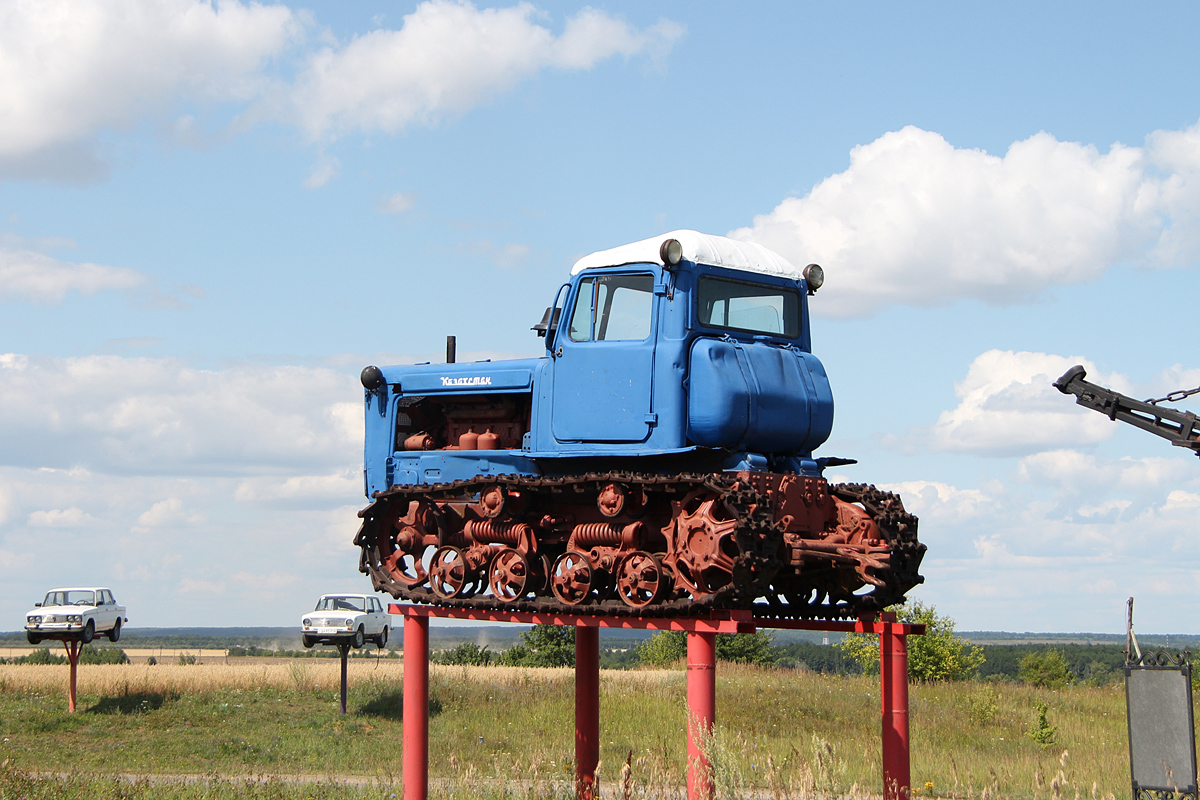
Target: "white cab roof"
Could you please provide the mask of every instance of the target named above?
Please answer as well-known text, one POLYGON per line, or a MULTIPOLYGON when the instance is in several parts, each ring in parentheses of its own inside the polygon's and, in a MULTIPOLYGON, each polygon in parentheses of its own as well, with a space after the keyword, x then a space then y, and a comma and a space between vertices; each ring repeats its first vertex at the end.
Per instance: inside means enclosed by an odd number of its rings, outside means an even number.
POLYGON ((587 269, 636 263, 663 264, 659 256, 659 249, 663 241, 674 238, 681 242, 684 259, 697 263, 800 280, 803 273, 780 255, 760 245, 685 229, 673 231, 648 239, 593 253, 578 260, 574 265, 571 274, 575 275, 587 269))

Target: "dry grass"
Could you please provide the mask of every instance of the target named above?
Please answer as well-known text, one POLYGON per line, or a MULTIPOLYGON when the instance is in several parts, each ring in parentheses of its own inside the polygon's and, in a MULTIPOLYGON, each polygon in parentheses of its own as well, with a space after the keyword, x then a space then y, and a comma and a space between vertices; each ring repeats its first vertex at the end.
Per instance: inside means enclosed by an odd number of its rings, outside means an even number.
MULTIPOLYGON (((66 666, 0 665, 0 728, 29 754, 14 763, 24 768, 91 741, 90 737, 122 741, 122 752, 145 755, 126 769, 145 772, 269 770, 301 774, 335 761, 343 772, 393 779, 400 770, 400 690, 404 665, 397 659, 349 661, 352 716, 338 719, 333 712, 341 665, 334 659, 271 659, 272 663, 85 665, 78 672, 83 708, 90 713, 68 721, 60 711, 68 677, 66 666), (95 707, 125 707, 131 695, 162 704, 144 711, 94 712, 95 707), (154 753, 172 741, 176 750, 154 753)), ((1058 691, 968 682, 910 687, 914 798, 1110 798, 1128 791, 1128 763, 1122 689, 1074 687, 1058 691), (1044 747, 1027 736, 1038 702, 1048 703, 1055 744, 1044 747)), ((881 793, 878 679, 836 677, 722 664, 717 673, 717 728, 708 746, 722 797, 864 797, 881 793)), ((467 797, 510 780, 557 788, 570 777, 573 754, 574 670, 430 665, 430 768, 448 796, 467 797)), ((683 783, 686 675, 677 670, 601 671, 601 782, 631 797, 678 797, 683 783)))
MULTIPOLYGON (((223 689, 298 689, 303 691, 336 689, 340 682, 340 662, 336 659, 275 659, 268 663, 220 662, 179 665, 175 664, 81 665, 76 676, 80 694, 101 695, 127 694, 132 691, 161 694, 212 691, 223 689)), ((483 667, 430 665, 431 682, 461 680, 472 683, 486 683, 502 687, 526 687, 532 684, 573 686, 575 672, 569 668, 483 667)), ((52 692, 65 690, 68 666, 22 665, 0 665, 0 692, 52 692)), ((651 671, 602 671, 602 685, 637 690, 667 685, 683 685, 685 676, 679 671, 655 670, 651 671)), ((404 662, 394 659, 352 660, 348 664, 349 683, 368 680, 401 682, 404 662)))
MULTIPOLYGON (((287 689, 312 690, 337 688, 340 683, 340 663, 334 659, 309 660, 279 659, 277 664, 204 663, 183 666, 175 664, 80 665, 77 677, 80 694, 108 696, 133 692, 160 694, 194 693, 230 689, 287 689)), ((0 665, 0 691, 17 692, 59 692, 65 690, 68 674, 68 666, 18 665, 0 665)), ((348 665, 348 679, 353 682, 374 677, 399 681, 402 675, 401 662, 381 660, 367 662, 351 660, 348 665)))

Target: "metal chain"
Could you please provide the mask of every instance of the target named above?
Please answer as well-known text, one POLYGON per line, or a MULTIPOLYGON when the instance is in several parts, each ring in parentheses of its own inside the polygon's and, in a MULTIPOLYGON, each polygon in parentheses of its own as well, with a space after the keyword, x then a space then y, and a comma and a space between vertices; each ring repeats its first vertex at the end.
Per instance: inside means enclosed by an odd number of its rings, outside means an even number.
POLYGON ((1152 399, 1145 400, 1146 404, 1155 405, 1161 402, 1176 402, 1192 395, 1200 393, 1200 386, 1189 390, 1181 390, 1172 392, 1162 398, 1152 399))

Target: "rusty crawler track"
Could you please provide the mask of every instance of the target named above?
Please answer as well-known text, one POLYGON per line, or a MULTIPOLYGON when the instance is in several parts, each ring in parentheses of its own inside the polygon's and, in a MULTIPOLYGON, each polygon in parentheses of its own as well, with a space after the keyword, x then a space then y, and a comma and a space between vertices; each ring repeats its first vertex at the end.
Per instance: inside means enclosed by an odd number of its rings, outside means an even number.
MULTIPOLYGON (((872 612, 902 601, 907 591, 924 580, 917 572, 926 547, 917 540, 917 518, 905 511, 899 497, 864 484, 830 485, 829 492, 843 502, 861 506, 878 527, 881 537, 888 544, 890 560, 882 584, 852 593, 830 587, 830 568, 814 570, 812 580, 804 570, 790 567, 782 528, 771 519, 769 500, 733 475, 723 473, 659 475, 609 471, 565 477, 498 475, 444 484, 396 486, 377 494, 375 500, 359 514, 363 521, 354 541, 361 548, 360 571, 370 576, 375 588, 401 601, 464 609, 657 617, 693 615, 716 609, 754 608, 761 616, 795 619, 845 619, 872 612), (544 586, 535 594, 506 601, 488 593, 450 598, 433 593, 428 582, 404 585, 386 569, 379 545, 380 527, 406 509, 410 501, 467 506, 495 487, 519 492, 540 508, 559 508, 598 496, 605 486, 615 483, 630 487, 661 503, 679 500, 700 489, 712 493, 727 516, 737 522, 732 537, 736 545, 731 581, 710 591, 688 594, 681 587, 640 608, 611 597, 576 606, 562 602, 544 586)), ((448 541, 445 529, 439 532, 439 544, 448 541)))

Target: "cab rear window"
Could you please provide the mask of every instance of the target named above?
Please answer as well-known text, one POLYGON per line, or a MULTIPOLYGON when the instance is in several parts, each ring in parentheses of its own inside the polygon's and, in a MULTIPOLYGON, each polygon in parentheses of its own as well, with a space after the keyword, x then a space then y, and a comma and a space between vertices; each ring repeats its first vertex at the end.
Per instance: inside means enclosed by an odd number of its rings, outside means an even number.
POLYGON ((797 291, 757 284, 706 277, 701 277, 698 288, 698 316, 701 324, 710 327, 795 338, 800 335, 800 297, 797 291))

